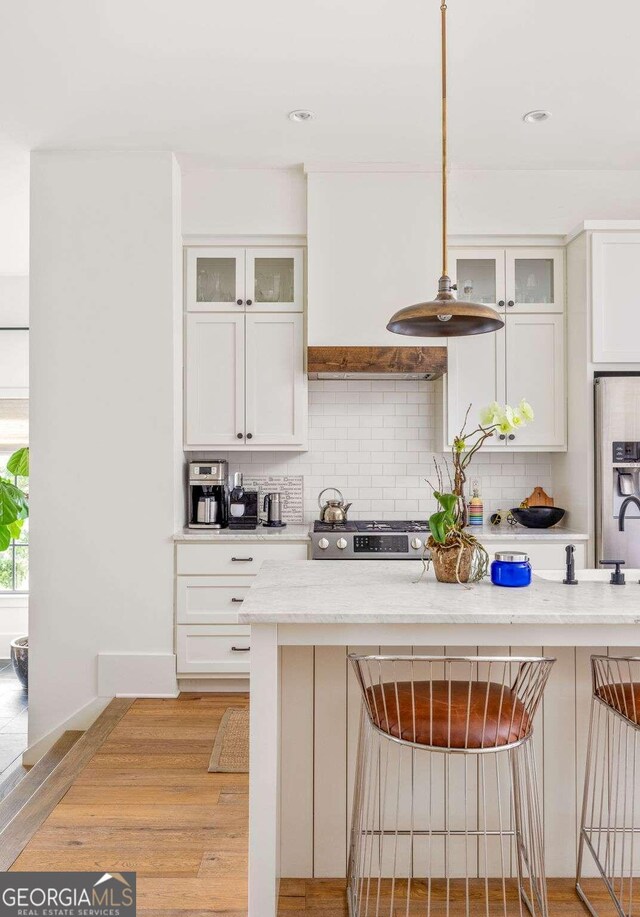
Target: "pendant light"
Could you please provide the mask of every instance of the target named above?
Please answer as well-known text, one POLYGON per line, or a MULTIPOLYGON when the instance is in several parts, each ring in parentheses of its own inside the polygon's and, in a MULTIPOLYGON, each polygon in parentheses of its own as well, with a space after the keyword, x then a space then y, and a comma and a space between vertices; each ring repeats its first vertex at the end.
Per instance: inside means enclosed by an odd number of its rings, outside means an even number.
POLYGON ((478 334, 497 331, 504 326, 504 322, 493 308, 485 304, 457 301, 447 271, 447 66, 446 3, 442 0, 440 7, 441 15, 441 74, 442 158, 442 275, 439 280, 437 294, 434 300, 405 307, 394 314, 387 325, 387 330, 399 334, 414 336, 441 336, 446 337, 478 334))

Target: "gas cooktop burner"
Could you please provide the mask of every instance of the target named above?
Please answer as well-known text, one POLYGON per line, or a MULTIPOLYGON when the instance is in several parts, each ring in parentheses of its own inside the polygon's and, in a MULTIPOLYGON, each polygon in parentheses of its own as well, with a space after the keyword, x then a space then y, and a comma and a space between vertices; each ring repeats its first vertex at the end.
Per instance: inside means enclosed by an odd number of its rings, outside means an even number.
POLYGON ((326 523, 319 521, 314 521, 314 532, 332 533, 355 532, 358 530, 355 522, 335 523, 326 523))
POLYGON ((359 532, 423 532, 428 530, 428 526, 427 522, 415 521, 364 521, 355 523, 359 532))
POLYGON ((428 522, 413 520, 409 521, 395 520, 384 521, 372 520, 363 520, 361 521, 349 522, 338 524, 333 524, 316 521, 314 525, 314 532, 322 533, 361 532, 428 532, 428 522))

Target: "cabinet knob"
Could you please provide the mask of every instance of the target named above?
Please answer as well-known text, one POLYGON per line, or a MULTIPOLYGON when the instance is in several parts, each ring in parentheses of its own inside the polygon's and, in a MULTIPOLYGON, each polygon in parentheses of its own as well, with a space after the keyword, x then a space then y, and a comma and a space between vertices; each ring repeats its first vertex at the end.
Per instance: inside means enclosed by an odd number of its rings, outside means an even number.
POLYGON ((243 434, 240 432, 238 433, 237 434, 237 439, 239 439, 239 440, 243 438, 243 434))
POLYGON ((508 308, 509 307, 513 307, 515 304, 513 300, 509 300, 507 303, 508 308))
POLYGON ((252 439, 252 433, 248 433, 247 432, 246 437, 248 440, 252 439))
POLYGON ((247 299, 246 301, 246 305, 249 306, 250 306, 254 303, 253 302, 251 299, 247 299))
POLYGON ((499 434, 499 439, 502 441, 504 441, 506 437, 505 438, 505 434, 499 434))
POLYGON ((515 434, 511 433, 508 437, 509 440, 512 441, 515 439, 515 434))
POLYGON ((505 306, 505 302, 504 300, 500 300, 497 304, 499 307, 503 307, 505 306))
POLYGON ((243 304, 243 300, 242 299, 238 299, 237 301, 237 305, 241 306, 243 304))

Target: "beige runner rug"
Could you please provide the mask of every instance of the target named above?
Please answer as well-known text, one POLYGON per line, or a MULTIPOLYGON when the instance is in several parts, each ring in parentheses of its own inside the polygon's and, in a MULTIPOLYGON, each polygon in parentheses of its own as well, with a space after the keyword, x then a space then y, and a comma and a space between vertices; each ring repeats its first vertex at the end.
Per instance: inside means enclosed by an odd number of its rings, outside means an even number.
POLYGON ((216 737, 208 768, 208 772, 227 773, 249 773, 249 708, 230 706, 225 710, 216 737))

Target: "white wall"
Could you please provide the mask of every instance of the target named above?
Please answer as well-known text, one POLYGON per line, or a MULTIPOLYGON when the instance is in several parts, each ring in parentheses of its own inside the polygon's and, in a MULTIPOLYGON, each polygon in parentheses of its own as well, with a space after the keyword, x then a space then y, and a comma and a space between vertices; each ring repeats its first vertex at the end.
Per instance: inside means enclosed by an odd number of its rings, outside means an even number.
POLYGON ((570 232, 577 224, 587 219, 634 219, 640 215, 640 171, 502 171, 452 172, 450 176, 450 233, 455 234, 483 233, 496 234, 562 234, 570 232))
MULTIPOLYGON (((28 158, 24 156, 24 171, 20 160, 7 164, 6 155, 0 158, 0 328, 27 327, 29 322, 29 288, 28 275, 18 271, 26 271, 28 263, 28 158)), ((10 641, 16 637, 26 635, 28 628, 28 598, 23 596, 0 595, 0 658, 8 658, 10 653, 10 641)))
POLYGON ((435 295, 442 265, 439 220, 439 188, 437 176, 429 173, 364 172, 360 173, 314 173, 308 175, 308 340, 310 346, 391 346, 428 344, 428 338, 401 338, 385 329, 388 320, 397 309, 435 295))
POLYGON ((0 153, 0 275, 27 275, 29 268, 29 153, 23 150, 5 148, 0 153))
MULTIPOLYGON (((157 694, 174 690, 172 587, 176 462, 174 395, 179 369, 175 364, 176 293, 178 188, 174 157, 169 153, 42 153, 32 155, 31 188, 31 469, 30 746, 97 700, 98 653, 108 654, 109 681, 125 694, 133 688, 129 682, 117 683, 118 654, 138 654, 136 691, 144 683, 145 657, 156 675, 147 689, 157 694), (165 660, 158 680, 158 657, 165 660)), ((122 668, 131 673, 130 658, 122 668)))
MULTIPOLYGON (((347 501, 353 501, 350 518, 406 519, 418 513, 422 518, 433 509, 432 486, 438 488, 433 459, 443 460, 436 420, 442 399, 442 382, 406 381, 328 380, 309 382, 309 451, 301 453, 215 453, 215 457, 226 457, 231 471, 242 471, 247 474, 304 475, 305 519, 310 521, 318 517, 318 494, 325 487, 339 487, 347 501)), ((551 486, 551 460, 549 454, 525 453, 502 454, 485 452, 479 455, 470 467, 468 491, 470 497, 473 480, 478 480, 485 505, 485 518, 499 508, 507 509, 518 504, 539 484, 549 493, 551 486)), ((214 458, 213 453, 194 453, 194 458, 214 458)))
POLYGON ((24 327, 29 325, 29 286, 28 275, 13 274, 0 275, 0 327, 24 327))
POLYGON ((182 166, 182 225, 184 234, 224 234, 257 235, 268 234, 291 235, 306 234, 306 179, 301 169, 263 170, 232 170, 192 169, 182 166))

